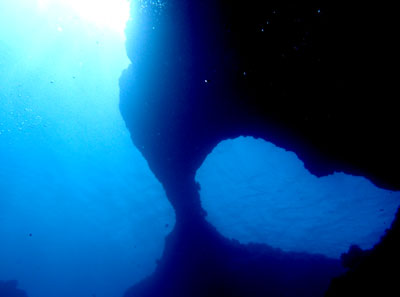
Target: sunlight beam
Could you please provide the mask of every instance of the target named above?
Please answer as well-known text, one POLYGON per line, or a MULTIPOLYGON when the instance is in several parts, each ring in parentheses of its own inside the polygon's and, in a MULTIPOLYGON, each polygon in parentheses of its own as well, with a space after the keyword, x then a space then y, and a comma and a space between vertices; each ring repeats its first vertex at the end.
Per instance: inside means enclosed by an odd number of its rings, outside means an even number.
POLYGON ((57 6, 61 10, 63 7, 72 9, 76 14, 80 18, 95 25, 101 29, 110 29, 116 32, 120 33, 124 32, 125 25, 129 17, 130 11, 130 4, 129 0, 38 0, 38 5, 41 10, 47 10, 51 7, 57 6))

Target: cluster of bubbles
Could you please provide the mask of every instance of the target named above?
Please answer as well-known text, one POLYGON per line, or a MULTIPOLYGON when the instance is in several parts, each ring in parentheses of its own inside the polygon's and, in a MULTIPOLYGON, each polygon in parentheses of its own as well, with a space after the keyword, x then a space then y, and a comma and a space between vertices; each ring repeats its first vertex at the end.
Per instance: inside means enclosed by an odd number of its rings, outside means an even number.
POLYGON ((165 9, 166 5, 166 0, 137 0, 139 4, 139 7, 141 11, 151 11, 152 13, 159 14, 165 9))
POLYGON ((35 112, 30 100, 31 99, 29 95, 25 94, 21 88, 21 85, 19 85, 14 91, 7 95, 3 94, 2 101, 3 99, 2 105, 0 125, 0 135, 12 134, 19 131, 24 131, 28 128, 41 127, 47 127, 43 120, 42 116, 35 112))

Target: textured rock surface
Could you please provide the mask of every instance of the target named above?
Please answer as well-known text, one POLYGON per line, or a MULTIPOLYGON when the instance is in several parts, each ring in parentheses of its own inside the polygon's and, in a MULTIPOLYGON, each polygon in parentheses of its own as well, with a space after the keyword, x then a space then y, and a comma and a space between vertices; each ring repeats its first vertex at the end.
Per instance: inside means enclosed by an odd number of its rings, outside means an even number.
MULTIPOLYGON (((399 97, 391 70, 397 67, 394 54, 395 18, 390 8, 366 4, 359 6, 339 3, 307 6, 287 1, 198 1, 169 0, 163 6, 160 1, 132 1, 136 12, 127 29, 127 51, 132 63, 120 79, 121 94, 120 108, 134 143, 143 154, 157 178, 161 181, 176 212, 176 227, 167 242, 166 251, 154 276, 127 292, 128 296, 258 296, 261 286, 246 283, 247 278, 234 277, 228 272, 237 267, 235 260, 240 250, 246 249, 245 259, 253 259, 251 246, 239 246, 218 238, 213 229, 204 226, 204 212, 200 205, 198 189, 194 179, 195 173, 214 146, 223 140, 241 135, 259 137, 296 153, 311 173, 321 177, 336 171, 365 176, 382 188, 400 190, 398 144, 397 138, 399 122, 393 99, 399 97), (194 294, 195 287, 194 280, 202 287, 202 293, 194 294), (222 254, 226 251, 225 260, 216 261, 222 254)), ((375 251, 371 253, 377 259, 385 255, 392 260, 382 262, 380 278, 373 277, 366 285, 372 288, 379 288, 383 285, 392 285, 388 268, 398 262, 399 257, 393 248, 398 242, 398 230, 392 227, 392 235, 378 247, 384 252, 375 251)), ((332 290, 340 297, 369 269, 373 270, 380 260, 368 260, 373 256, 366 256, 353 272, 334 282, 332 290)), ((277 276, 274 264, 260 266, 250 260, 244 260, 246 268, 241 270, 243 275, 254 273, 264 280, 272 279, 277 276)), ((289 286, 294 290, 286 296, 303 296, 294 293, 297 281, 292 276, 275 280, 281 290, 289 286)), ((339 270, 331 268, 331 261, 320 261, 313 269, 333 275, 339 270)), ((264 260, 271 263, 280 257, 274 251, 264 260)), ((304 296, 320 296, 320 292, 312 294, 304 296)), ((266 280, 266 287, 272 284, 266 280)))

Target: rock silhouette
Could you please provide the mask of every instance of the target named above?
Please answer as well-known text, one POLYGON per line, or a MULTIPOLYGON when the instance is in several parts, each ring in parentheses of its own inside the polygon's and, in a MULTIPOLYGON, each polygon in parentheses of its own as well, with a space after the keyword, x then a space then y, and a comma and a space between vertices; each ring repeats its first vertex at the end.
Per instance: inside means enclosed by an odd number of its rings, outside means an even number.
MULTIPOLYGON (((135 145, 142 153, 157 178, 163 185, 176 213, 176 226, 168 238, 164 254, 154 274, 127 291, 125 296, 323 296, 332 278, 344 271, 339 261, 313 255, 284 253, 264 245, 244 245, 223 238, 204 219, 205 213, 200 204, 199 187, 194 178, 196 171, 214 147, 223 140, 240 136, 251 136, 264 139, 297 154, 312 174, 322 176, 338 171, 367 177, 380 188, 400 190, 398 170, 400 164, 398 135, 399 119, 393 101, 398 95, 393 72, 397 60, 393 50, 395 18, 392 11, 384 6, 365 3, 361 6, 340 2, 309 5, 290 1, 192 1, 166 1, 144 1, 147 5, 131 2, 135 13, 127 28, 127 52, 132 63, 120 78, 120 109, 135 145)), ((392 227, 377 246, 350 266, 350 270, 332 282, 327 296, 363 296, 364 292, 383 292, 379 296, 392 296, 386 292, 397 292, 393 273, 399 265, 398 215, 392 227), (368 281, 360 282, 367 274, 368 281)))

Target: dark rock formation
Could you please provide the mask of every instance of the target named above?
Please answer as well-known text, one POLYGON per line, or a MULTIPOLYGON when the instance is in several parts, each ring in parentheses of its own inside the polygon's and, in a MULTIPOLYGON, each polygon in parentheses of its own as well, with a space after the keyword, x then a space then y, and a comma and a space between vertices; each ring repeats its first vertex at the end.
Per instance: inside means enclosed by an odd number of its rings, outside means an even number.
POLYGON ((0 279, 0 297, 27 297, 27 296, 26 292, 22 290, 17 288, 18 284, 18 282, 14 280, 8 281, 1 281, 0 279))
POLYGON ((399 255, 400 247, 400 211, 398 211, 395 220, 390 228, 382 238, 380 242, 371 250, 365 251, 350 249, 348 254, 342 256, 345 265, 351 268, 345 274, 333 280, 330 288, 325 297, 340 297, 363 296, 398 296, 400 291, 398 284, 400 274, 398 270, 400 266, 400 259, 399 255))
POLYGON ((288 296, 299 297, 322 296, 329 285, 331 278, 338 275, 342 270, 337 260, 328 259, 323 256, 297 253, 286 253, 261 244, 255 244, 243 245, 236 241, 227 240, 217 233, 213 227, 204 221, 200 223, 192 224, 186 227, 180 224, 167 239, 163 258, 159 262, 156 272, 148 279, 131 288, 125 296, 201 297, 206 296, 288 296))
MULTIPOLYGON (((201 207, 195 173, 211 150, 222 140, 243 135, 259 137, 296 153, 311 173, 321 177, 336 171, 365 176, 382 188, 400 190, 398 169, 400 164, 398 134, 399 120, 393 99, 398 97, 398 90, 395 86, 396 57, 394 51, 396 17, 389 7, 364 3, 360 6, 339 2, 307 5, 294 1, 278 1, 192 0, 146 1, 132 2, 135 13, 127 29, 127 53, 133 64, 123 74, 120 81, 120 108, 134 143, 149 163, 150 168, 163 185, 176 212, 176 227, 167 241, 166 251, 153 277, 130 290, 126 296, 266 296, 320 296, 322 285, 314 294, 296 295, 294 291, 308 285, 313 278, 317 287, 339 271, 330 260, 313 261, 313 256, 302 257, 276 251, 264 246, 244 246, 222 239, 204 221, 204 212, 201 207), (303 266, 310 268, 310 278, 301 283, 298 277, 303 266), (276 267, 293 271, 291 275, 277 271, 276 267), (261 280, 265 280, 265 289, 261 285, 261 280)), ((352 281, 361 276, 367 267, 372 270, 377 262, 368 259, 386 254, 373 251, 340 280, 333 282, 335 296, 343 296, 352 281)), ((372 278, 368 285, 380 289, 383 279, 390 281, 388 268, 400 258, 393 251, 379 278, 372 278)), ((398 241, 398 233, 394 232, 391 240, 381 245, 383 250, 390 250, 398 241)))

